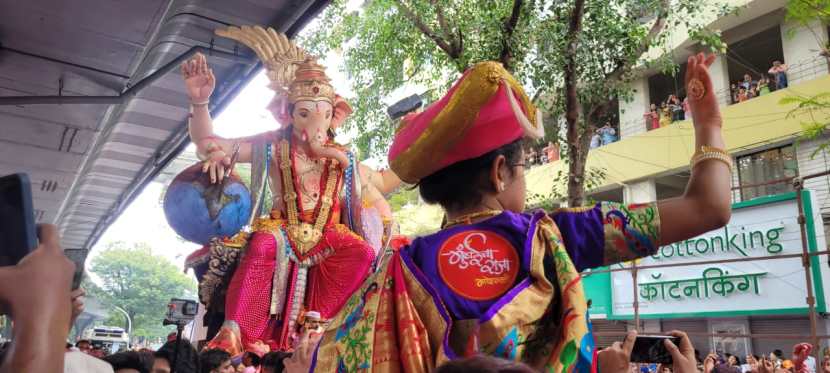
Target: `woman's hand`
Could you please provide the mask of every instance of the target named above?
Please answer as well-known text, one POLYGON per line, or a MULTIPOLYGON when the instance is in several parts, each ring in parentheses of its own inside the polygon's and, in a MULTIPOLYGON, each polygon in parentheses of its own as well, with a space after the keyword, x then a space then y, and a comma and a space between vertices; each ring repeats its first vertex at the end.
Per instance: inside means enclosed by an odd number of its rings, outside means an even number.
POLYGON ((215 77, 212 70, 208 67, 205 56, 198 52, 194 57, 181 65, 181 71, 185 81, 186 89, 192 103, 200 104, 208 101, 215 87, 215 77))
POLYGON ((306 132, 306 137, 308 141, 312 157, 319 158, 321 157, 334 159, 338 161, 343 167, 347 167, 349 162, 348 158, 344 152, 336 148, 325 144, 326 138, 325 134, 321 131, 319 129, 314 137, 310 133, 306 132))
POLYGON ((628 332, 628 333, 623 343, 616 342, 610 347, 599 352, 597 356, 599 371, 605 373, 628 373, 629 371, 631 351, 632 351, 637 334, 635 330, 628 332))
POLYGON ((692 114, 694 126, 699 129, 714 127, 720 128, 722 125, 722 119, 714 90, 712 81, 708 69, 717 57, 713 54, 706 56, 702 53, 698 53, 697 55, 689 56, 685 76, 685 81, 687 92, 687 96, 692 114))

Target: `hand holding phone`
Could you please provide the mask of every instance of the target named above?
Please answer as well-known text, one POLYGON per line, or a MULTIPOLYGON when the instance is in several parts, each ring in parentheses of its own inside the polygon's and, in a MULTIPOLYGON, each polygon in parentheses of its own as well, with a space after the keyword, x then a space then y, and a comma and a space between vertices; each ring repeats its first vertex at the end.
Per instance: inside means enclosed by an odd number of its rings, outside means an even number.
POLYGON ((669 364, 673 364, 672 356, 666 346, 665 341, 670 340, 676 346, 680 344, 680 338, 672 336, 652 335, 641 335, 636 337, 633 348, 631 352, 630 361, 636 363, 646 363, 669 364))
POLYGON ((8 266, 15 265, 37 247, 37 236, 32 203, 32 194, 29 179, 26 174, 19 173, 11 175, 0 177, 0 266, 8 266))

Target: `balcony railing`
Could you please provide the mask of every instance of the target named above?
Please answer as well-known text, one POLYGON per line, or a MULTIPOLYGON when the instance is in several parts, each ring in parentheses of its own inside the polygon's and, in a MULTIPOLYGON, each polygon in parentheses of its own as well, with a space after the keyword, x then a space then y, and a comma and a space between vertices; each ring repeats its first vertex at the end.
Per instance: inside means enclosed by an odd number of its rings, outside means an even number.
MULTIPOLYGON (((822 57, 817 55, 813 58, 801 61, 788 66, 787 76, 789 85, 811 80, 827 74, 830 72, 828 58, 822 57)), ((630 119, 621 123, 621 129, 626 128, 621 133, 626 137, 635 134, 645 132, 651 130, 650 119, 640 118, 630 119)), ((723 106, 733 105, 730 88, 725 88, 714 91, 718 102, 723 106)))

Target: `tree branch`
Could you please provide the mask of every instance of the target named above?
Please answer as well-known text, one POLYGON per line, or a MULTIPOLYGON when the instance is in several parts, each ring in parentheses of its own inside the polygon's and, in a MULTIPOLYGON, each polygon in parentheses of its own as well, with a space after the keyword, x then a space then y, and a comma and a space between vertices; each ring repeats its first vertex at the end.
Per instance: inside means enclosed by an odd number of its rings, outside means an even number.
POLYGON ((396 3, 398 7, 411 22, 426 36, 433 40, 451 59, 455 60, 459 58, 460 54, 451 47, 444 38, 438 35, 420 18, 408 7, 404 4, 403 0, 397 0, 396 3))
POLYGON ((661 0, 657 18, 646 36, 632 54, 626 58, 624 57, 613 71, 607 75, 605 80, 608 85, 613 86, 620 82, 623 76, 632 69, 637 60, 650 49, 654 40, 658 37, 665 27, 669 11, 670 0, 661 0))
POLYGON ((437 0, 429 0, 435 10, 438 22, 443 34, 444 39, 449 41, 450 46, 459 56, 461 53, 461 49, 460 42, 455 36, 448 24, 444 14, 444 12, 437 0))
POLYGON ((506 69, 511 70, 511 63, 512 55, 510 45, 510 41, 514 32, 520 16, 523 0, 514 0, 511 15, 505 22, 504 29, 504 34, 502 40, 502 50, 500 56, 500 60, 506 69))

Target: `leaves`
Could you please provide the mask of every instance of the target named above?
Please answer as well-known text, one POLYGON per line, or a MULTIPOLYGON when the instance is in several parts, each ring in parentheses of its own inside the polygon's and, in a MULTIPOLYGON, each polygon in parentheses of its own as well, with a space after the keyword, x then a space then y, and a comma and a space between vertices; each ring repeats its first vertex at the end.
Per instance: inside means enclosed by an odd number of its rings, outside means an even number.
MULTIPOLYGON (((779 104, 784 105, 792 105, 796 106, 787 113, 786 118, 791 118, 801 116, 808 118, 808 120, 801 123, 802 129, 801 140, 810 140, 817 139, 825 133, 830 125, 830 92, 823 92, 812 96, 806 96, 794 95, 786 96, 779 100, 779 104)), ((830 149, 830 142, 824 142, 811 154, 811 158, 830 149)))
MULTIPOLYGON (((507 45, 509 52, 509 67, 548 117, 559 118, 564 114, 564 69, 567 52, 566 33, 574 1, 527 0, 520 2, 519 15, 514 28, 507 27, 513 13, 514 1, 472 0, 375 0, 366 2, 358 12, 347 9, 345 0, 334 0, 321 17, 318 26, 305 31, 300 44, 319 56, 335 51, 342 55, 344 64, 338 67, 349 77, 354 96, 349 98, 356 111, 343 127, 355 135, 354 142, 364 157, 383 158, 397 127, 386 115, 385 109, 396 99, 412 93, 427 93, 426 102, 438 99, 466 67, 483 60, 500 60, 507 45), (436 35, 461 52, 451 55, 434 39, 436 35), (421 31, 425 28, 430 30, 430 36, 421 31), (402 3, 411 14, 403 12, 402 3)), ((703 14, 723 14, 733 10, 725 2, 689 0, 585 0, 585 11, 576 51, 577 94, 583 113, 592 114, 610 101, 631 99, 632 91, 627 83, 636 77, 634 68, 656 66, 664 71, 674 70, 669 35, 675 30, 693 30, 698 39, 718 50, 725 47, 719 40, 719 32, 705 29, 710 20, 703 14), (655 35, 649 35, 655 19, 664 19, 667 25, 655 35), (646 66, 645 61, 655 53, 643 54, 644 47, 665 56, 646 66)), ((597 116, 581 115, 579 136, 592 133, 597 116)), ((558 120, 546 120, 547 126, 556 128, 558 120)))
MULTIPOLYGON (((91 261, 90 272, 101 281, 95 286, 85 285, 89 294, 108 304, 123 308, 132 318, 133 336, 156 337, 165 336, 168 330, 162 324, 170 298, 195 298, 196 283, 175 265, 164 257, 153 255, 147 243, 139 243, 129 246, 123 242, 116 242, 111 244, 91 261)), ((112 313, 110 322, 123 323, 123 317, 118 313, 112 313)))

